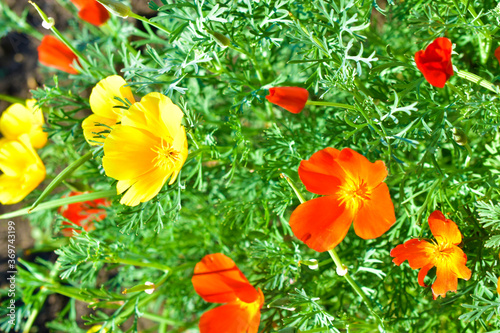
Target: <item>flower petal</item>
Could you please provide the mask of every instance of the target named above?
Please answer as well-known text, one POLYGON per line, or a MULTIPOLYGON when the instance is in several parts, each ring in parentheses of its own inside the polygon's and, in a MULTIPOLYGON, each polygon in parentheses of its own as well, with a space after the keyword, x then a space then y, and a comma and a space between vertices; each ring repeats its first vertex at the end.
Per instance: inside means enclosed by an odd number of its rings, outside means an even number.
POLYGON ((90 106, 93 113, 105 118, 115 119, 115 123, 120 121, 123 114, 123 109, 120 107, 127 107, 124 103, 120 102, 116 97, 124 101, 127 100, 131 103, 135 102, 131 89, 127 86, 125 81, 121 76, 113 75, 101 80, 92 90, 89 100, 90 106))
POLYGON ((415 55, 415 60, 417 67, 422 73, 427 81, 432 85, 441 88, 443 88, 449 78, 454 75, 451 59, 452 47, 452 43, 448 38, 440 37, 433 41, 425 50, 418 51, 415 55))
POLYGON ((104 142, 110 131, 116 124, 116 119, 107 118, 100 116, 96 114, 92 114, 82 121, 82 126, 85 138, 87 142, 91 145, 100 145, 104 144, 104 142))
POLYGON ((445 264, 437 265, 436 275, 436 279, 432 286, 433 297, 435 300, 439 296, 445 297, 448 291, 456 292, 458 284, 458 279, 457 275, 453 273, 449 266, 445 264))
POLYGON ((387 184, 381 183, 377 187, 372 190, 370 198, 363 201, 363 205, 359 209, 354 218, 354 230, 359 237, 366 239, 371 239, 379 237, 387 231, 394 224, 396 220, 393 203, 392 202, 387 184))
POLYGON ((494 52, 494 55, 499 63, 500 65, 500 46, 496 48, 494 52))
MULTIPOLYGON (((148 201, 157 195, 170 176, 172 172, 166 173, 160 168, 155 168, 144 174, 133 179, 129 179, 119 182, 126 182, 127 186, 130 185, 127 191, 120 200, 120 203, 129 206, 137 206, 139 203, 148 201)), ((117 186, 117 191, 120 192, 120 186, 117 186)))
POLYGON ((388 173, 385 165, 383 161, 379 160, 373 163, 372 163, 364 156, 349 148, 344 148, 337 157, 337 162, 347 175, 354 179, 360 179, 365 181, 370 188, 376 187, 387 177, 388 173))
POLYGON ((169 184, 170 185, 174 183, 183 165, 187 159, 188 155, 188 144, 186 135, 184 127, 180 125, 180 130, 178 131, 176 136, 173 141, 172 146, 176 151, 181 152, 176 163, 174 170, 170 179, 169 184))
POLYGON ((430 269, 435 266, 431 263, 422 267, 418 274, 418 281, 419 285, 423 287, 427 287, 427 286, 424 282, 425 277, 430 269))
POLYGON ((434 236, 439 243, 450 243, 456 245, 460 243, 462 239, 461 234, 457 226, 453 221, 446 218, 440 211, 436 210, 429 216, 428 221, 431 231, 434 236))
POLYGON ((411 239, 402 244, 399 245, 390 252, 390 256, 394 257, 393 262, 398 266, 406 260, 408 260, 409 264, 412 269, 416 269, 424 267, 429 265, 434 266, 434 261, 435 253, 437 250, 436 246, 423 240, 411 239))
POLYGON ((154 160, 157 155, 152 149, 160 142, 148 132, 129 126, 117 125, 108 136, 104 144, 104 149, 103 166, 107 175, 118 180, 125 180, 139 177, 151 171, 154 167, 154 160))
POLYGON ((107 22, 110 17, 108 10, 102 5, 98 1, 93 0, 84 5, 79 11, 78 16, 83 20, 96 26, 100 26, 107 22))
POLYGON ((338 192, 338 188, 341 183, 341 179, 345 177, 344 170, 335 162, 340 152, 336 149, 332 148, 326 148, 313 154, 310 159, 301 161, 298 171, 301 180, 309 192, 324 195, 334 194, 338 192))
POLYGON ((269 89, 269 95, 266 96, 266 99, 270 102, 279 106, 286 110, 296 114, 301 112, 305 106, 309 96, 308 90, 298 87, 274 87, 269 89))
POLYGON ((233 302, 228 304, 218 307, 204 313, 200 318, 199 327, 200 333, 220 333, 224 332, 239 333, 257 333, 259 324, 255 325, 257 321, 260 322, 260 310, 255 311, 253 308, 249 307, 241 306, 241 302, 233 302))
POLYGON ((76 74, 79 72, 73 68, 72 63, 76 60, 78 63, 78 57, 62 42, 57 39, 57 38, 50 35, 43 36, 43 38, 41 43, 37 49, 38 51, 38 58, 40 63, 46 66, 55 68, 68 73, 72 74, 76 74))
POLYGON ((333 195, 318 198, 308 201, 300 205, 295 209, 290 218, 290 225, 296 237, 305 243, 309 247, 319 252, 323 252, 332 249, 342 241, 347 233, 352 222, 353 214, 333 195))

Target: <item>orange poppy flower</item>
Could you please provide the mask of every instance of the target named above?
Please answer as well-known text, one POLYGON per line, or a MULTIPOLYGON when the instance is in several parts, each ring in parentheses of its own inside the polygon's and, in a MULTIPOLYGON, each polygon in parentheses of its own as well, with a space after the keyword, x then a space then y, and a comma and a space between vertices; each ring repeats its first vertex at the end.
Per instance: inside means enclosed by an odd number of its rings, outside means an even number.
POLYGON ((500 65, 500 46, 496 48, 494 52, 494 54, 500 65))
POLYGON ((286 110, 296 114, 301 112, 305 105, 308 99, 309 95, 308 91, 306 89, 298 87, 275 87, 269 89, 269 95, 266 96, 266 99, 270 102, 279 106, 286 110))
POLYGON ((452 47, 452 43, 448 38, 440 37, 435 40, 424 50, 418 51, 415 55, 415 60, 417 67, 422 73, 427 81, 433 86, 443 88, 450 77, 454 75, 451 59, 452 47))
POLYGON ((424 240, 414 239, 409 240, 403 244, 399 245, 391 251, 390 255, 394 257, 393 261, 397 266, 407 260, 412 269, 421 269, 418 275, 418 282, 421 286, 427 287, 423 280, 430 269, 435 266, 436 268, 436 279, 432 286, 433 299, 435 299, 439 296, 445 297, 447 291, 457 292, 458 277, 467 280, 471 277, 471 271, 466 267, 467 255, 457 246, 462 240, 462 236, 457 226, 453 221, 446 219, 442 212, 436 210, 429 216, 428 221, 430 229, 436 240, 433 244, 424 240))
MULTIPOLYGON (((64 221, 62 225, 75 226, 73 225, 81 226, 85 231, 93 230, 94 226, 93 221, 98 222, 105 218, 107 214, 104 208, 110 206, 111 202, 105 198, 97 199, 96 200, 73 203, 65 206, 61 206, 58 210, 58 213, 62 215, 68 221, 64 221)), ((64 236, 69 237, 73 236, 73 230, 79 233, 81 231, 71 228, 64 228, 62 232, 64 236)), ((82 192, 70 192, 69 197, 82 194, 82 192)))
POLYGON ((109 13, 105 7, 95 0, 70 0, 77 8, 79 11, 78 15, 83 20, 96 26, 99 26, 107 22, 110 17, 109 13))
POLYGON ((78 58, 65 44, 55 37, 47 35, 43 37, 41 44, 37 47, 38 53, 38 58, 41 63, 46 66, 55 68, 68 73, 72 74, 76 74, 79 72, 71 66, 75 59, 78 63, 78 58))
POLYGON ((327 148, 313 154, 309 160, 303 160, 299 167, 298 173, 307 190, 324 196, 303 203, 296 208, 290 217, 290 225, 296 237, 303 241, 310 248, 320 252, 332 249, 343 240, 353 221, 356 234, 363 239, 372 239, 380 236, 388 230, 395 222, 395 214, 388 187, 383 181, 387 176, 387 170, 383 161, 370 162, 362 155, 348 148, 341 151, 333 148, 327 148))
POLYGON ((199 325, 200 333, 218 333, 222 332, 241 333, 257 333, 261 315, 260 310, 264 302, 264 297, 262 291, 253 287, 231 259, 220 253, 206 255, 195 267, 192 282, 196 292, 207 302, 220 303, 227 303, 204 313, 201 317, 199 325))

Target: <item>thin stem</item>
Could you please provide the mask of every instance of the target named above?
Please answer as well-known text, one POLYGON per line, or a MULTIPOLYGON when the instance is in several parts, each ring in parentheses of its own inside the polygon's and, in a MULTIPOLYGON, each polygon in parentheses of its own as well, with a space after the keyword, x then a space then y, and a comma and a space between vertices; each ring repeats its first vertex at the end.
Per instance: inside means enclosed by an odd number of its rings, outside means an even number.
POLYGON ((146 23, 155 27, 163 31, 168 34, 170 34, 173 32, 169 30, 169 29, 162 25, 152 21, 142 16, 132 12, 130 12, 129 16, 146 23))
POLYGON ((147 267, 154 268, 168 272, 172 269, 171 268, 165 265, 153 262, 145 262, 137 260, 132 259, 116 258, 110 258, 106 261, 109 263, 116 263, 130 265, 142 267, 147 267))
POLYGON ((481 86, 493 92, 498 94, 499 90, 497 86, 483 78, 477 75, 463 70, 459 70, 458 72, 457 70, 457 76, 458 76, 481 86))
POLYGON ((0 100, 2 100, 13 104, 16 103, 22 104, 25 105, 26 100, 24 99, 11 96, 0 94, 0 100))
POLYGON ((352 110, 356 110, 358 109, 354 106, 346 104, 341 103, 337 103, 322 101, 314 101, 308 100, 306 103, 306 105, 312 105, 325 106, 329 106, 347 109, 352 110))
POLYGON ((289 185, 295 193, 300 202, 303 203, 306 201, 302 194, 301 194, 299 190, 296 186, 285 173, 281 173, 280 176, 283 178, 285 178, 289 185))

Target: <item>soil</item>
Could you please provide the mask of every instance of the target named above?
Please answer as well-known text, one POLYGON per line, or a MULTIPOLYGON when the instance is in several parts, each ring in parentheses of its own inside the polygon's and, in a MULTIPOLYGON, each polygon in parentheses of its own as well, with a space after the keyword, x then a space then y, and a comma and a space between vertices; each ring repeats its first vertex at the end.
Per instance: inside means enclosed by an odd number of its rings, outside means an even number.
MULTIPOLYGON (((31 98, 30 90, 44 84, 44 79, 39 70, 37 47, 40 43, 36 38, 15 32, 11 32, 6 36, 0 39, 0 94, 24 99, 31 98)), ((58 258, 53 252, 49 252, 27 255, 36 243, 32 237, 30 223, 21 217, 9 219, 15 222, 16 234, 15 244, 18 257, 33 262, 38 256, 46 260, 54 261, 58 258)), ((59 312, 68 303, 68 298, 54 293, 48 297, 32 328, 31 332, 50 332, 46 324, 54 319, 59 312)), ((64 30, 64 22, 72 17, 71 13, 60 6, 56 0, 36 0, 35 2, 59 24, 59 29, 64 30)), ((7 284, 7 251, 6 247, 7 241, 7 220, 0 220, 0 243, 2 247, 0 254, 0 287, 5 288, 7 284)), ((19 15, 29 6, 27 21, 33 26, 40 27, 39 31, 45 34, 46 30, 41 27, 41 20, 33 7, 28 5, 26 1, 12 0, 0 0, 4 2, 19 15)), ((147 17, 153 16, 154 12, 149 9, 147 0, 132 0, 131 4, 134 12, 147 17)), ((92 312, 85 303, 77 302, 77 319, 92 312)), ((19 204, 4 206, 0 205, 0 214, 24 208, 25 204, 19 204)), ((11 103, 0 100, 0 115, 11 103)), ((138 327, 143 329, 151 324, 145 320, 141 320, 138 327)), ((90 327, 85 327, 82 320, 78 320, 79 327, 86 330, 90 327)), ((126 322, 122 328, 127 328, 126 322)))

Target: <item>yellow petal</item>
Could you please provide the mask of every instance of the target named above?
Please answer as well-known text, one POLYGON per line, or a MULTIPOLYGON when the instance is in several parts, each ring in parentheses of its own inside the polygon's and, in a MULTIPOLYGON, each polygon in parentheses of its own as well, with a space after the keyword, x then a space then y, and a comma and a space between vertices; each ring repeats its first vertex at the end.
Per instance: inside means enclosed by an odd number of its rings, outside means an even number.
POLYGON ((0 202, 3 204, 13 204, 22 200, 42 182, 45 177, 45 168, 38 155, 31 145, 28 134, 24 134, 19 137, 19 140, 2 140, 0 143, 0 170, 4 173, 0 177, 0 202))
POLYGON ((155 93, 150 93, 143 97, 140 102, 136 103, 126 112, 121 124, 137 127, 144 129, 153 133, 158 137, 167 138, 167 137, 174 138, 176 135, 182 120, 183 114, 179 107, 172 103, 170 99, 162 94, 154 92, 155 93))
POLYGON ((104 142, 110 131, 116 124, 116 119, 105 118, 95 114, 92 114, 85 119, 82 124, 85 140, 91 145, 102 145, 104 142))
POLYGON ((115 123, 120 121, 123 114, 124 109, 117 107, 118 106, 126 106, 114 97, 117 97, 124 101, 127 100, 131 103, 135 102, 132 92, 130 87, 125 87, 126 83, 124 79, 117 75, 113 75, 101 80, 92 90, 89 100, 90 106, 93 113, 105 118, 114 119, 115 123))
POLYGON ((171 173, 166 173, 160 168, 156 168, 151 171, 137 178, 132 180, 133 183, 131 187, 129 188, 120 201, 120 203, 129 206, 135 206, 142 202, 145 202, 150 200, 156 196, 166 182, 171 173))
POLYGON ((154 168, 154 160, 157 155, 152 149, 160 143, 151 133, 129 126, 117 125, 109 135, 104 144, 104 151, 103 166, 108 176, 118 180, 125 180, 139 177, 154 168))
POLYGON ((37 100, 33 99, 28 99, 30 100, 26 100, 26 107, 30 110, 33 117, 32 120, 32 126, 30 134, 29 132, 31 143, 34 149, 38 149, 44 147, 47 142, 48 135, 49 134, 43 131, 43 126, 45 122, 44 119, 42 110, 39 107, 35 106, 37 100))
POLYGON ((174 168, 174 171, 169 182, 169 186, 174 183, 181 169, 187 158, 188 154, 188 146, 187 139, 184 127, 180 125, 180 129, 177 132, 177 134, 173 141, 173 148, 181 153, 180 154, 179 158, 174 168))

